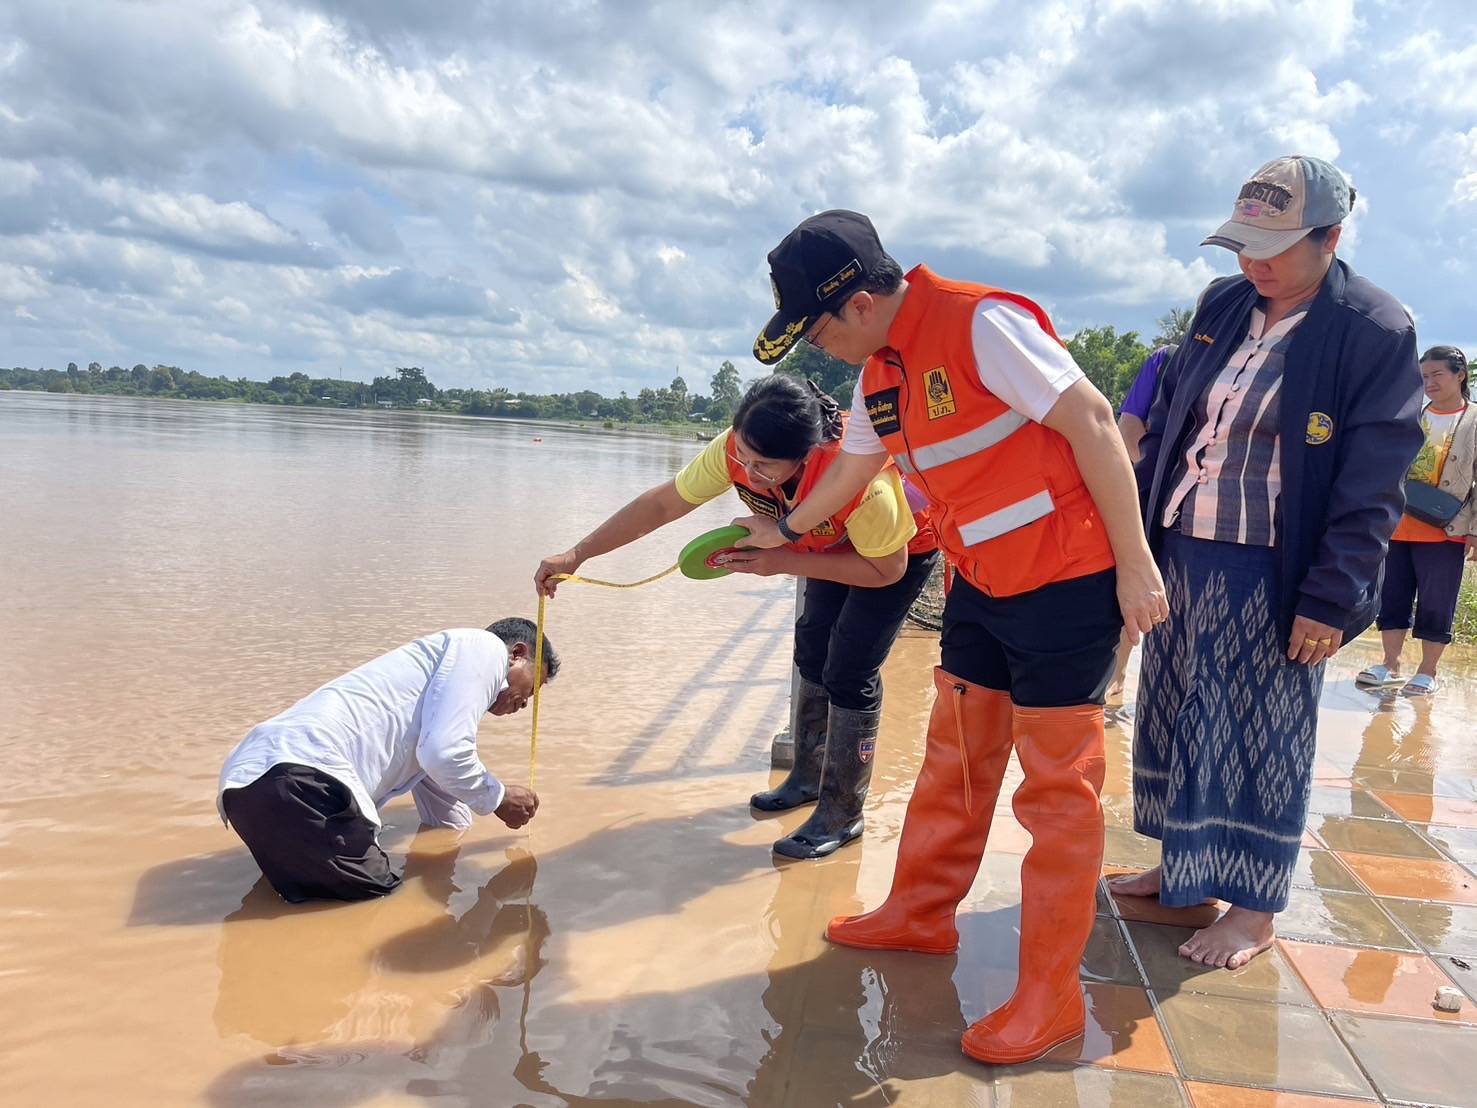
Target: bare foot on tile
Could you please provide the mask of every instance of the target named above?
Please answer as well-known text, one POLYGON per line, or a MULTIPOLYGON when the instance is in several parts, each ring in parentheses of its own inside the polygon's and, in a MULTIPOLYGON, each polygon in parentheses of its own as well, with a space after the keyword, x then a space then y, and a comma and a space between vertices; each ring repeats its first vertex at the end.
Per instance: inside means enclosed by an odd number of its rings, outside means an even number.
POLYGON ((1270 947, 1275 937, 1273 914, 1233 906, 1214 924, 1197 932, 1179 948, 1179 955, 1205 966, 1235 970, 1243 967, 1256 956, 1270 947))
POLYGON ((1159 895, 1161 884, 1161 866, 1156 866, 1150 869, 1137 874, 1126 874, 1108 879, 1108 884, 1111 891, 1118 895, 1147 897, 1159 895))

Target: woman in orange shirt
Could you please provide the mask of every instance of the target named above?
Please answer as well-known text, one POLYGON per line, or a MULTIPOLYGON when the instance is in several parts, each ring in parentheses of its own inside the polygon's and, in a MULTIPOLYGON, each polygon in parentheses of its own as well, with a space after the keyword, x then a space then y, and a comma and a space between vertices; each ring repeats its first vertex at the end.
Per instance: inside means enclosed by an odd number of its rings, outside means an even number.
POLYGON ((1469 371, 1464 352, 1453 346, 1436 346, 1425 352, 1420 365, 1428 403, 1420 416, 1426 439, 1405 480, 1433 486, 1463 502, 1444 527, 1405 514, 1393 535, 1387 556, 1378 625, 1383 638, 1384 663, 1370 666, 1357 676, 1358 684, 1374 688, 1402 686, 1406 695, 1428 695, 1437 691, 1437 666, 1451 635, 1462 577, 1464 549, 1477 561, 1477 506, 1473 502, 1473 489, 1477 482, 1477 411, 1470 411, 1469 371), (1401 673, 1401 651, 1411 627, 1421 644, 1422 659, 1416 674, 1407 680, 1401 673))

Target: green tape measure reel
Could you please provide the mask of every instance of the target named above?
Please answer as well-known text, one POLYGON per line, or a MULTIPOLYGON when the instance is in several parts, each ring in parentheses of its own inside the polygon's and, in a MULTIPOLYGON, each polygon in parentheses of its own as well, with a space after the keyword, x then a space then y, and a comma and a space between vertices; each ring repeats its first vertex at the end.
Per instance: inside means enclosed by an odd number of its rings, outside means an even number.
POLYGON ((678 565, 683 575, 693 580, 709 580, 728 575, 733 571, 725 566, 715 564, 714 559, 719 555, 734 549, 749 535, 749 531, 742 526, 731 525, 707 532, 688 543, 679 556, 678 565))

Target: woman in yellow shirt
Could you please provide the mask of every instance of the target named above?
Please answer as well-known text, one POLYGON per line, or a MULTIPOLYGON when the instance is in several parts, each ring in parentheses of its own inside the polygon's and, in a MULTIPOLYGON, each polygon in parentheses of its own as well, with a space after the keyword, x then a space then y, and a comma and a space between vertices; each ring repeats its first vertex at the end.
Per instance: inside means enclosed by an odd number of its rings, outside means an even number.
POLYGON ((1477 478, 1477 411, 1470 411, 1469 370, 1464 352, 1453 346, 1436 346, 1426 352, 1420 366, 1428 401, 1421 418, 1426 441, 1408 471, 1406 481, 1429 484, 1463 501, 1455 516, 1442 527, 1405 514, 1393 535, 1386 560, 1378 625, 1384 645, 1384 662, 1365 669, 1355 678, 1360 685, 1377 688, 1401 686, 1407 695, 1428 695, 1437 691, 1437 666, 1451 635, 1462 577, 1464 549, 1477 561, 1477 509, 1472 500, 1477 478), (1412 628, 1421 645, 1421 664, 1409 681, 1401 673, 1401 654, 1406 635, 1412 628))
MULTIPOLYGON (((881 713, 880 669, 910 607, 925 584, 938 557, 937 544, 920 496, 910 495, 896 468, 888 467, 836 514, 777 548, 736 551, 726 558, 731 570, 762 575, 789 574, 806 579, 804 608, 795 625, 794 660, 802 678, 792 704, 793 768, 779 787, 753 795, 750 805, 762 811, 780 811, 817 801, 816 811, 798 830, 773 844, 777 855, 802 859, 823 857, 859 837, 881 713)), ((542 595, 553 595, 559 574, 574 574, 588 559, 615 550, 681 517, 733 487, 750 511, 779 520, 809 492, 838 455, 845 421, 834 400, 807 382, 779 373, 754 383, 739 404, 731 429, 718 436, 673 479, 641 494, 567 551, 544 558, 534 577, 542 595)))

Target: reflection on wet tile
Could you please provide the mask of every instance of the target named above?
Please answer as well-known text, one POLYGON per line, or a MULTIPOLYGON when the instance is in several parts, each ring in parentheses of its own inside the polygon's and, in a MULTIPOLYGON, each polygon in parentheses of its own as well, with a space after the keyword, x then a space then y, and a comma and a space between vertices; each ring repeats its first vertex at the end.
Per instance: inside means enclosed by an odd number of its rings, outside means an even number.
POLYGON ((828 1105, 881 1103, 906 1106, 957 1105, 961 1108, 989 1108, 997 1102, 991 1087, 989 1069, 977 1066, 958 1049, 919 1048, 903 1043, 866 1044, 851 1036, 809 1028, 800 1033, 788 1074, 788 1093, 781 1102, 778 1088, 773 1092, 752 1086, 747 1103, 757 1106, 782 1104, 796 1108, 817 1108, 828 1105))
POLYGON ((1187 1082, 1186 1086, 1194 1108, 1368 1108, 1370 1101, 1325 1096, 1194 1082, 1187 1082))
POLYGON ((1408 824, 1394 820, 1369 819, 1345 816, 1326 815, 1310 817, 1309 826, 1330 849, 1337 851, 1424 858, 1441 858, 1440 853, 1426 841, 1408 824))
POLYGON ((1471 779, 1449 774, 1433 774, 1422 770, 1381 768, 1356 766, 1354 777, 1355 782, 1371 790, 1453 798, 1477 798, 1477 784, 1471 779))
POLYGON ((1336 1095, 1369 1096, 1370 1091, 1357 1066, 1318 1009, 1183 993, 1168 996, 1158 992, 1160 1016, 1180 1059, 1185 1078, 1218 1083, 1243 1084, 1336 1095))
POLYGON ((1160 863, 1160 843, 1156 840, 1139 834, 1131 830, 1117 827, 1110 827, 1106 829, 1104 863, 1139 869, 1151 867, 1160 863))
POLYGON ((1288 942, 1282 948, 1323 1008, 1429 1019, 1451 1023, 1473 1023, 1472 1013, 1451 1013, 1434 1010, 1432 1003, 1438 988, 1452 984, 1425 955, 1288 942))
POLYGON ((1394 819, 1393 814, 1368 792, 1363 789, 1325 785, 1316 785, 1311 789, 1309 809, 1310 815, 1331 815, 1381 819, 1394 819))
POLYGON ((1157 897, 1133 896, 1113 893, 1109 882, 1121 875, 1132 875, 1141 872, 1141 868, 1118 865, 1104 865, 1104 884, 1111 896, 1113 912, 1122 919, 1197 928, 1207 926, 1218 918, 1223 908, 1219 903, 1182 908, 1170 908, 1161 904, 1157 897))
POLYGON ((1358 881, 1332 852, 1302 850, 1299 854, 1292 880, 1293 887, 1307 887, 1339 891, 1363 891, 1358 881))
POLYGON ((1456 863, 1439 860, 1396 858, 1363 854, 1341 853, 1339 858, 1375 896, 1430 900, 1454 903, 1477 904, 1477 878, 1456 863))
POLYGON ((1421 823, 1434 823, 1471 828, 1477 827, 1477 799, 1461 799, 1420 795, 1410 795, 1393 792, 1378 792, 1378 797, 1402 818, 1410 822, 1421 823))
MULTIPOLYGON (((1004 1069, 997 1075, 995 1087, 996 1103, 1001 1108, 1182 1108, 1187 1104, 1176 1082, 1171 1077, 1091 1066, 1063 1067, 1037 1065, 1028 1069, 1004 1069)), ((939 1099, 934 1106, 952 1105, 956 1102, 939 1099)))
POLYGON ((1468 865, 1477 864, 1477 828, 1464 828, 1427 824, 1416 825, 1426 838, 1455 861, 1468 865))
POLYGON ((1203 966, 1180 956, 1177 949, 1194 933, 1189 929, 1142 923, 1126 923, 1126 928, 1153 990, 1162 997, 1169 992, 1182 991, 1287 1003, 1310 1004, 1311 998, 1291 968, 1275 947, 1252 960, 1248 965, 1234 971, 1203 966))
POLYGON ((1386 1099, 1450 1105, 1471 1104, 1473 1088, 1477 1088, 1477 1028, 1337 1013, 1332 1016, 1349 1047, 1386 1099))
POLYGON ((1385 906, 1407 929, 1414 938, 1429 951, 1461 955, 1471 959, 1477 959, 1477 907, 1448 905, 1415 901, 1390 900, 1385 906))
POLYGON ((1144 983, 1117 921, 1107 917, 1097 917, 1083 958, 1082 973, 1084 981, 1139 985, 1144 983))
POLYGON ((1416 948, 1375 899, 1363 893, 1348 893, 1314 889, 1295 888, 1290 891, 1288 907, 1276 916, 1276 931, 1281 938, 1388 948, 1410 951, 1416 948))
POLYGON ((1086 1033, 1082 1038, 1053 1050, 1044 1060, 1050 1062, 1083 1062, 1113 1068, 1171 1074, 1175 1072, 1174 1063, 1157 1021, 1147 992, 1141 989, 1109 984, 1090 984, 1085 987, 1088 1016, 1086 1033))

